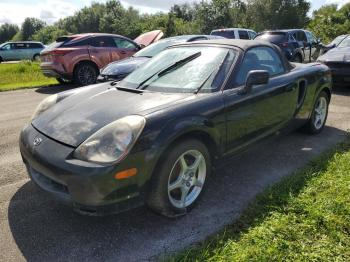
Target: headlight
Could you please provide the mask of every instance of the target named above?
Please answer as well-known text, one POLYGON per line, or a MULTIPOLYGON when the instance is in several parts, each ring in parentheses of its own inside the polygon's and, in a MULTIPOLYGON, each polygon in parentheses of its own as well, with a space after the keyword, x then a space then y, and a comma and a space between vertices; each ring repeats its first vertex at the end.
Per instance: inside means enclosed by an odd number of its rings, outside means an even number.
POLYGON ((58 97, 58 95, 56 94, 54 95, 52 95, 46 98, 38 105, 31 118, 31 120, 35 119, 35 118, 48 109, 57 103, 58 97))
POLYGON ((136 115, 131 115, 115 121, 102 128, 91 136, 85 141, 75 150, 74 155, 75 158, 96 163, 108 164, 115 163, 122 160, 130 151, 145 126, 146 121, 144 117, 136 115))

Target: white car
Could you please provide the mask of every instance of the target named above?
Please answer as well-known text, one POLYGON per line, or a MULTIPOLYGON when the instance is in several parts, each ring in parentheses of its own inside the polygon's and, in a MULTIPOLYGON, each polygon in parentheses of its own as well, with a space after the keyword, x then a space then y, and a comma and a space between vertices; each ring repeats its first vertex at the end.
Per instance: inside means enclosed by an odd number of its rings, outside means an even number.
POLYGON ((254 39, 257 34, 256 32, 250 29, 238 28, 225 28, 223 29, 216 29, 212 31, 211 31, 210 35, 214 35, 223 37, 231 39, 250 39, 250 40, 254 39))

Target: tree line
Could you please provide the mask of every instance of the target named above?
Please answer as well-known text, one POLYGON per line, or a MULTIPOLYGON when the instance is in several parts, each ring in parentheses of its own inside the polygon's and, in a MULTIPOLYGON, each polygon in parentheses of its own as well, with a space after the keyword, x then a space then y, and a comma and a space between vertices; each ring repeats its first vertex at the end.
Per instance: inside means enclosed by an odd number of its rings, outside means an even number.
POLYGON ((202 1, 197 3, 189 4, 174 5, 168 13, 140 14, 138 10, 131 7, 127 8, 123 7, 119 0, 110 0, 105 3, 94 3, 77 11, 74 15, 61 19, 52 25, 48 25, 44 22, 36 18, 26 18, 20 28, 13 24, 3 24, 0 28, 0 43, 10 40, 33 40, 40 41, 46 44, 53 42, 57 37, 68 34, 95 32, 101 32, 118 34, 133 38, 144 32, 153 30, 160 29, 168 36, 188 34, 209 34, 211 30, 228 27, 239 27, 250 28, 258 32, 270 29, 303 28, 308 28, 326 43, 338 35, 350 32, 350 2, 339 9, 336 4, 326 5, 313 12, 312 17, 307 17, 310 9, 310 3, 306 0, 222 0, 202 1))

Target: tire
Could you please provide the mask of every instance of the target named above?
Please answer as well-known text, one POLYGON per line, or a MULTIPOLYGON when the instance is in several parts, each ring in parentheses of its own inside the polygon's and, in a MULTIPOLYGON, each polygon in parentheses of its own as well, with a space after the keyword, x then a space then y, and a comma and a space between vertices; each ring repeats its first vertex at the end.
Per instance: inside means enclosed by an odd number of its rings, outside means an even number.
POLYGON ((322 91, 318 96, 315 103, 311 116, 304 128, 305 129, 303 130, 312 135, 320 133, 323 129, 327 120, 329 103, 330 100, 328 95, 326 92, 322 91))
POLYGON ((205 188, 205 183, 209 178, 211 170, 211 159, 208 150, 204 144, 199 141, 193 139, 189 139, 181 142, 166 152, 166 156, 156 168, 151 183, 151 188, 147 198, 147 205, 153 210, 158 213, 168 217, 175 217, 186 214, 186 212, 193 208, 200 198, 205 188))
POLYGON ((302 63, 302 59, 300 55, 298 54, 294 56, 293 61, 293 62, 298 63, 302 63))
POLYGON ((92 64, 86 63, 82 63, 78 65, 77 65, 74 71, 74 82, 82 86, 88 85, 95 84, 97 79, 98 73, 96 69, 92 64))
POLYGON ((65 85, 72 83, 72 81, 62 78, 56 78, 56 79, 60 84, 65 85))
POLYGON ((35 54, 33 57, 33 61, 38 62, 40 61, 40 55, 39 54, 35 54))

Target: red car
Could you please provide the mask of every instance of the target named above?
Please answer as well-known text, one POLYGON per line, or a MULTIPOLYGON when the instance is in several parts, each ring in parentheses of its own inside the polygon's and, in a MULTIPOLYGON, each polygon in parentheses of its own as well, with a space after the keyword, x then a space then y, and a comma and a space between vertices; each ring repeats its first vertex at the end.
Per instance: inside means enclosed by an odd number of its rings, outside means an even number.
POLYGON ((160 39, 163 35, 162 31, 156 30, 139 36, 134 41, 125 37, 118 35, 98 33, 93 33, 81 34, 59 37, 55 42, 51 44, 40 53, 41 59, 41 69, 44 75, 50 77, 55 77, 61 83, 74 82, 80 85, 87 85, 95 83, 100 69, 111 62, 123 59, 131 56, 142 48, 160 39))

